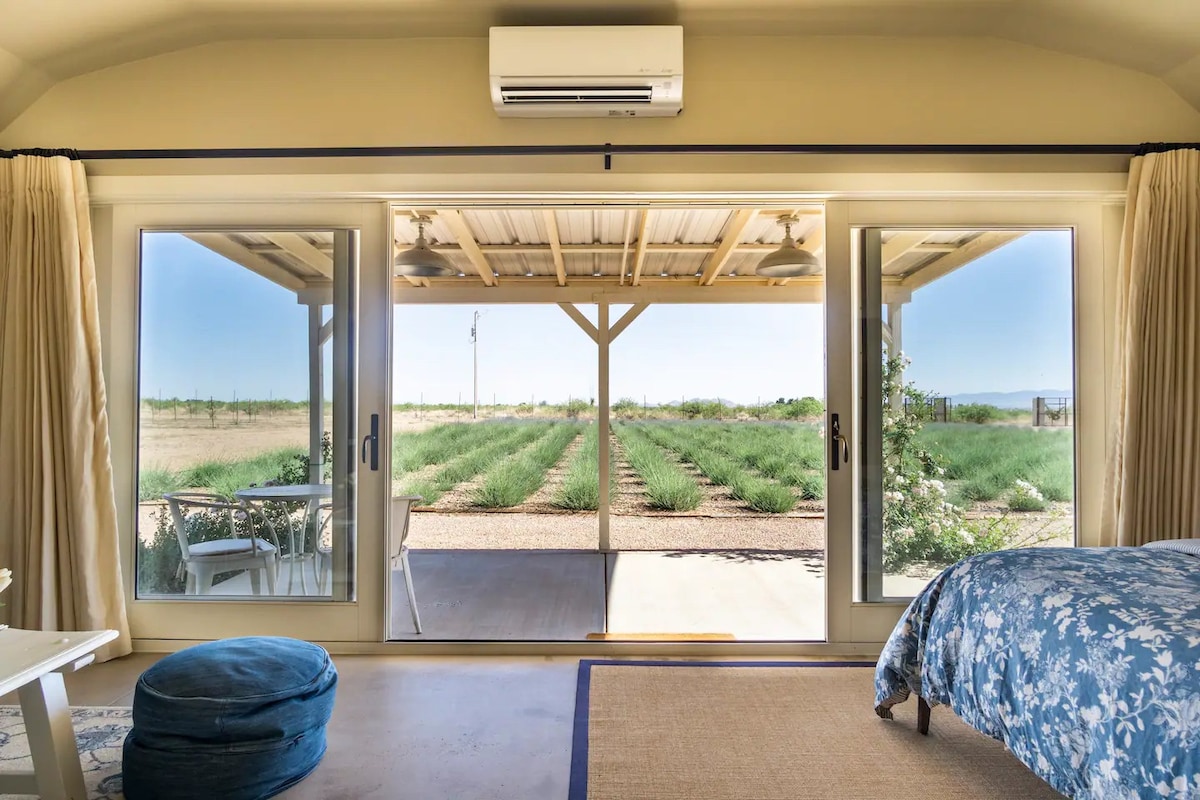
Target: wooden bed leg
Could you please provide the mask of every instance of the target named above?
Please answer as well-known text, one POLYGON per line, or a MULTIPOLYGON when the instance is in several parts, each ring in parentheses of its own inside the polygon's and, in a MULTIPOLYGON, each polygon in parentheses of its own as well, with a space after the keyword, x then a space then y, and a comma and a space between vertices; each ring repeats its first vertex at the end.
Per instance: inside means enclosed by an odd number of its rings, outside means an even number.
POLYGON ((917 729, 920 734, 927 735, 929 730, 931 714, 931 708, 925 698, 918 697, 917 729))

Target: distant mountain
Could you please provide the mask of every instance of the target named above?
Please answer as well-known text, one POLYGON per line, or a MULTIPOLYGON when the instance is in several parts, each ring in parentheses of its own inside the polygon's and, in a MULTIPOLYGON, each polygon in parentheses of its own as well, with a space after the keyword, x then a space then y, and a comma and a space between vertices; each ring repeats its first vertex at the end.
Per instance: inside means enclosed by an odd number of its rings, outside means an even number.
POLYGON ((1024 409, 1031 409, 1034 397, 1062 397, 1071 398, 1073 394, 1072 390, 1054 389, 1024 390, 1009 392, 994 392, 970 393, 951 395, 951 399, 954 405, 973 403, 992 405, 1001 408, 1024 409))

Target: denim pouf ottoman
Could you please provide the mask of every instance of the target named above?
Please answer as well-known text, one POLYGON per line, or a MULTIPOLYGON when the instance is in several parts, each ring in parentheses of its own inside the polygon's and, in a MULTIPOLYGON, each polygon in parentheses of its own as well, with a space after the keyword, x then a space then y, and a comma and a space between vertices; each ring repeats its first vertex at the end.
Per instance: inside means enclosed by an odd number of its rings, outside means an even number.
POLYGON ((127 800, 259 800, 273 796, 303 779, 317 766, 326 749, 325 727, 333 709, 337 672, 326 650, 314 644, 280 637, 244 637, 201 644, 167 656, 146 671, 137 682, 133 704, 133 727, 123 745, 123 790, 127 800))

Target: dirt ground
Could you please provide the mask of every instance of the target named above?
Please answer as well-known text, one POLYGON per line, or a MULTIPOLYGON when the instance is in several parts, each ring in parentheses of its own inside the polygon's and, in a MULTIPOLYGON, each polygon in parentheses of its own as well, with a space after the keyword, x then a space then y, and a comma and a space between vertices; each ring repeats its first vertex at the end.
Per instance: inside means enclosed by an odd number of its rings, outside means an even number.
MULTIPOLYGON (((300 411, 281 412, 270 416, 263 414, 248 422, 243 415, 236 420, 232 414, 222 414, 215 420, 215 428, 206 415, 188 416, 181 407, 174 417, 169 411, 152 414, 144 409, 141 415, 140 461, 142 465, 170 469, 181 469, 209 459, 238 459, 285 447, 306 448, 308 443, 308 413, 300 411)), ((468 420, 470 416, 448 411, 432 411, 419 414, 412 412, 394 412, 393 425, 395 431, 418 431, 443 422, 468 420)), ((324 422, 326 431, 332 430, 332 416, 327 416, 324 422)))

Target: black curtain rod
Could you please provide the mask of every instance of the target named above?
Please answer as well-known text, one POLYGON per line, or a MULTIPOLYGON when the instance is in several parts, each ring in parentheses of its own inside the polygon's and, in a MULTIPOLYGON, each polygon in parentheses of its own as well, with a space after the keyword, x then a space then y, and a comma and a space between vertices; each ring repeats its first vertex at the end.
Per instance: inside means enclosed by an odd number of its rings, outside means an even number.
POLYGON ((309 158, 385 157, 537 156, 697 154, 880 155, 1094 155, 1133 156, 1145 151, 1149 147, 1166 149, 1199 148, 1200 144, 1164 144, 1139 144, 623 144, 533 145, 418 146, 223 148, 118 149, 78 150, 79 157, 86 160, 309 158))

